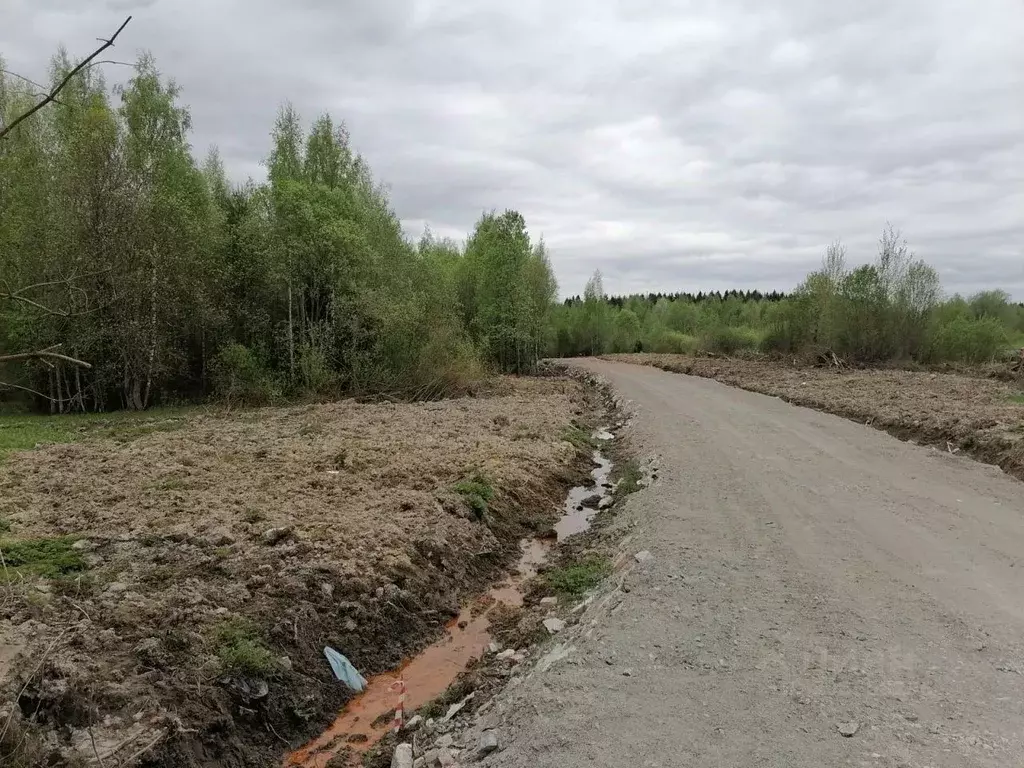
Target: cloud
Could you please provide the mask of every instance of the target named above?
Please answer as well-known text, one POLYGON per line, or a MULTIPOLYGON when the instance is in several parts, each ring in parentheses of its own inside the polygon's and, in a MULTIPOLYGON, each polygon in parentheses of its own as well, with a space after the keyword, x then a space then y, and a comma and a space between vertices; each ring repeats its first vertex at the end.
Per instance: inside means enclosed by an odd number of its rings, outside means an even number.
POLYGON ((137 48, 152 50, 162 70, 177 80, 192 111, 197 152, 217 144, 235 179, 259 175, 277 105, 288 99, 309 119, 326 110, 347 122, 355 145, 390 189, 395 207, 412 237, 427 223, 439 234, 464 235, 485 209, 515 207, 550 247, 563 294, 578 293, 593 268, 603 269, 610 292, 745 287, 790 289, 817 263, 828 241, 843 238, 853 260, 869 260, 886 220, 903 229, 915 251, 939 269, 948 290, 968 292, 999 285, 1024 301, 1024 48, 1024 9, 1017 0, 921 0, 821 3, 816 0, 659 2, 655 0, 521 0, 513 4, 456 2, 452 0, 243 1, 109 0, 105 5, 59 0, 7 0, 0 50, 11 68, 33 77, 44 73, 46 57, 63 41, 75 55, 134 13, 116 51, 124 58, 137 48))

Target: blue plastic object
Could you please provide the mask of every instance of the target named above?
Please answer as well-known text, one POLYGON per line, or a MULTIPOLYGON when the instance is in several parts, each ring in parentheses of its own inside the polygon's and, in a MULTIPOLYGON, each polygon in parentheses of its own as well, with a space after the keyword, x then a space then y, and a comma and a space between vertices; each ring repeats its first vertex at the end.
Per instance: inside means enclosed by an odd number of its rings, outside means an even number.
POLYGON ((363 691, 367 685, 366 679, 360 674, 346 657, 330 647, 324 647, 324 653, 331 666, 336 678, 357 693, 363 691))

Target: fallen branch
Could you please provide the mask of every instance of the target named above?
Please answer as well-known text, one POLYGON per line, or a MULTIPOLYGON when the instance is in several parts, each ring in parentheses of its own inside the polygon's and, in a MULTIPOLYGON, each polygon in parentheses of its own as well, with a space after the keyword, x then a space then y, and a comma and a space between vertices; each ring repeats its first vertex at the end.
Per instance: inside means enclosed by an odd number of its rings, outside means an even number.
POLYGON ((101 53, 114 45, 116 38, 132 19, 130 15, 108 40, 102 40, 104 44, 83 60, 75 67, 39 102, 16 118, 0 131, 0 139, 4 138, 18 125, 48 104, 55 101, 58 94, 64 89, 74 76, 90 65, 101 53))

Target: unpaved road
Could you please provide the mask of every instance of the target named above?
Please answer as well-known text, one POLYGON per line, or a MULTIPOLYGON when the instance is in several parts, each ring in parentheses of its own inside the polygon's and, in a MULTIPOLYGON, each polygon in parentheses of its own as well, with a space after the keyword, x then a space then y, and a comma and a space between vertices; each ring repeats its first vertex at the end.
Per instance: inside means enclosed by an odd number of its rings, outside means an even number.
POLYGON ((725 768, 859 766, 959 768, 963 766, 1024 766, 1024 486, 992 467, 900 441, 869 427, 706 380, 620 363, 586 360, 577 364, 608 379, 639 413, 632 433, 642 451, 660 455, 660 477, 652 488, 631 498, 625 514, 639 520, 631 549, 650 549, 655 559, 633 568, 622 603, 586 637, 582 626, 570 637, 577 651, 567 660, 520 686, 532 705, 520 707, 509 726, 508 747, 488 761, 502 766, 684 766, 725 768), (844 739, 836 724, 857 722, 857 734, 844 739))

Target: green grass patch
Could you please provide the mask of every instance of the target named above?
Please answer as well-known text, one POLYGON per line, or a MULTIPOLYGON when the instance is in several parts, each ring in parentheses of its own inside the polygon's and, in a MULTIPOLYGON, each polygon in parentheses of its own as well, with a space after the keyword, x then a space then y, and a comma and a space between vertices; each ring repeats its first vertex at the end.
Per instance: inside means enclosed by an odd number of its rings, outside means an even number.
POLYGON ((189 413, 195 412, 196 408, 162 408, 144 412, 127 412, 96 414, 72 414, 55 416, 14 414, 0 415, 0 460, 10 453, 32 449, 39 445, 70 443, 89 438, 107 438, 122 442, 130 442, 150 434, 175 430, 183 427, 189 413))
POLYGON ((1020 404, 1024 405, 1024 393, 1016 393, 1008 395, 1007 399, 1011 402, 1016 404, 1020 404))
POLYGON ((0 541, 0 546, 9 572, 35 575, 53 579, 63 577, 86 570, 87 565, 81 553, 72 547, 77 537, 50 538, 0 541))
POLYGON ((612 572, 612 567, 610 562, 607 558, 598 556, 591 556, 569 566, 549 570, 542 576, 548 587, 557 593, 574 596, 580 596, 597 585, 612 572))
POLYGON ((254 675, 264 675, 274 670, 274 656, 264 643, 262 635, 256 626, 247 620, 237 619, 223 623, 216 628, 214 638, 217 655, 224 671, 254 675))
POLYGON ((478 518, 482 519, 487 514, 489 509, 488 504, 494 496, 494 489, 489 480, 479 473, 475 473, 469 477, 453 485, 452 490, 464 497, 478 518))
POLYGON ((617 499, 636 492, 641 489, 640 481, 643 477, 643 473, 638 463, 631 458, 621 465, 621 472, 618 485, 616 486, 613 494, 617 499))
POLYGON ((590 431, 584 429, 574 424, 566 427, 562 434, 562 439, 570 443, 579 450, 590 450, 595 448, 597 444, 596 439, 592 437, 590 431))

